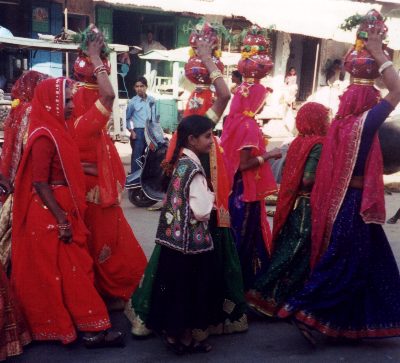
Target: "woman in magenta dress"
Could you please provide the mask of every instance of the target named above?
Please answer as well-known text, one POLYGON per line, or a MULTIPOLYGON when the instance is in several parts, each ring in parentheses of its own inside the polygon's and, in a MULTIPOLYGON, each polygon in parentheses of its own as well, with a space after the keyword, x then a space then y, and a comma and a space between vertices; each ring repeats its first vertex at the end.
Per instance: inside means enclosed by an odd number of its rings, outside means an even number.
POLYGON ((225 122, 221 139, 221 143, 229 181, 232 190, 229 202, 229 208, 236 246, 238 251, 242 269, 245 290, 250 289, 258 276, 267 270, 269 262, 269 255, 271 251, 271 234, 266 215, 265 204, 265 197, 275 192, 277 187, 270 166, 265 161, 271 158, 280 157, 280 153, 276 151, 266 152, 264 139, 261 131, 254 117, 261 109, 264 104, 267 91, 265 87, 260 84, 258 79, 253 84, 246 80, 238 88, 233 98, 229 114, 225 122))

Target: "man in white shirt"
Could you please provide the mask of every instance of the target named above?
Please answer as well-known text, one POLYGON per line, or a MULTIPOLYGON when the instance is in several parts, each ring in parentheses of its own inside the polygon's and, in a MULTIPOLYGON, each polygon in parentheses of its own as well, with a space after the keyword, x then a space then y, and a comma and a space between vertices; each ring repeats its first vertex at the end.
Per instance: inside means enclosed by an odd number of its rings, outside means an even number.
POLYGON ((154 41, 153 33, 150 29, 147 33, 147 38, 142 42, 140 46, 142 49, 144 54, 145 54, 153 50, 166 50, 166 47, 165 47, 159 42, 155 40, 154 41))

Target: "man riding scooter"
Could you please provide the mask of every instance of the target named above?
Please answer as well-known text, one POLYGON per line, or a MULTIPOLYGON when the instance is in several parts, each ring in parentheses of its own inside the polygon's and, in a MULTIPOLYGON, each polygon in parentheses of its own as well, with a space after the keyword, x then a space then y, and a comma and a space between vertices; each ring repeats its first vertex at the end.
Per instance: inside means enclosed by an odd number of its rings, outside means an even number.
POLYGON ((132 174, 141 168, 137 161, 143 155, 146 145, 145 132, 146 120, 151 119, 156 119, 156 115, 155 98, 146 94, 148 84, 146 77, 139 77, 134 84, 134 89, 136 94, 128 103, 126 114, 126 123, 127 128, 130 133, 130 142, 132 150, 131 161, 131 174, 132 174))
POLYGON ((161 162, 165 157, 168 141, 164 139, 164 134, 159 121, 159 116, 157 111, 154 97, 148 95, 141 97, 146 94, 147 82, 144 77, 140 77, 135 84, 135 89, 138 94, 129 101, 127 112, 127 125, 131 135, 131 145, 132 149, 131 166, 131 172, 128 176, 126 182, 126 188, 129 194, 129 200, 135 205, 139 207, 148 207, 163 199, 163 195, 160 182, 162 173, 161 162))

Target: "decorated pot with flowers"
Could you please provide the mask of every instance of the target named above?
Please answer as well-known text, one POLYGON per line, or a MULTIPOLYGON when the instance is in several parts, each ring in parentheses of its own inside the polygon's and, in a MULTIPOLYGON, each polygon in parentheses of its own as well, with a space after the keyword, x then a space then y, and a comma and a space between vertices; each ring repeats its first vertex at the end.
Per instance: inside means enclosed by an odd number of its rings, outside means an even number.
POLYGON ((221 51, 218 49, 219 43, 218 31, 216 27, 206 22, 200 22, 192 31, 189 37, 189 43, 191 47, 188 61, 185 66, 185 75, 193 84, 208 85, 212 84, 208 71, 196 53, 196 44, 198 40, 208 40, 212 45, 212 59, 220 71, 223 72, 224 66, 220 59, 221 51))
MULTIPOLYGON (((378 78, 380 75, 378 70, 378 66, 371 55, 365 47, 365 42, 368 38, 368 29, 375 28, 382 33, 384 38, 386 37, 388 29, 381 14, 375 10, 370 10, 364 17, 357 16, 346 19, 348 23, 347 28, 342 24, 342 29, 351 29, 351 27, 358 23, 359 27, 357 31, 357 38, 355 44, 346 54, 344 60, 344 64, 345 70, 351 74, 354 78, 373 79, 378 78)), ((384 45, 384 52, 389 60, 390 57, 386 50, 386 45, 384 45)))
POLYGON ((269 51, 269 40, 262 33, 262 29, 257 26, 252 26, 246 35, 243 40, 242 51, 241 50, 242 57, 238 64, 238 71, 246 78, 253 78, 260 79, 269 74, 273 67, 273 63, 268 55, 269 51))
MULTIPOLYGON (((95 74, 94 75, 95 68, 86 52, 87 50, 87 43, 89 39, 94 39, 99 30, 95 25, 91 24, 87 29, 80 33, 75 36, 73 40, 78 43, 80 43, 78 56, 74 64, 74 76, 77 81, 88 83, 96 84, 97 82, 95 74)), ((106 70, 110 75, 111 67, 108 57, 110 50, 105 42, 100 54, 100 57, 106 70)))

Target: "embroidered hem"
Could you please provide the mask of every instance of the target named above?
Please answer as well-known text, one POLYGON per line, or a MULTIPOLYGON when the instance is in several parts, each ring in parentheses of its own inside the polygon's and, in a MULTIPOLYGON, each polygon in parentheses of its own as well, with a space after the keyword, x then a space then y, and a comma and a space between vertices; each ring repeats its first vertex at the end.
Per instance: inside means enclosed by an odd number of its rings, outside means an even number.
MULTIPOLYGON (((334 337, 343 337, 351 339, 376 338, 387 338, 400 336, 400 324, 388 327, 386 326, 378 327, 380 326, 366 326, 362 329, 357 330, 351 329, 344 329, 332 327, 329 323, 325 323, 320 321, 311 314, 307 313, 304 311, 300 311, 294 314, 294 317, 301 322, 327 336, 334 337)), ((289 306, 286 306, 277 313, 280 318, 285 318, 293 314, 292 313, 289 306)))
POLYGON ((246 295, 246 299, 247 303, 251 308, 260 313, 269 317, 276 317, 277 305, 274 299, 264 299, 261 295, 261 294, 253 290, 250 290, 246 295))
POLYGON ((248 330, 248 324, 247 315, 243 314, 238 320, 233 321, 226 319, 224 323, 221 323, 217 325, 210 325, 206 330, 196 329, 192 330, 192 335, 195 340, 199 341, 203 341, 211 335, 219 335, 226 334, 239 333, 244 332, 248 330))
POLYGON ((147 328, 144 322, 135 312, 134 308, 129 304, 127 304, 125 309, 124 312, 125 315, 132 325, 131 332, 134 335, 140 337, 144 337, 149 335, 153 332, 151 330, 147 328))

